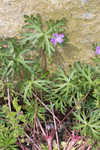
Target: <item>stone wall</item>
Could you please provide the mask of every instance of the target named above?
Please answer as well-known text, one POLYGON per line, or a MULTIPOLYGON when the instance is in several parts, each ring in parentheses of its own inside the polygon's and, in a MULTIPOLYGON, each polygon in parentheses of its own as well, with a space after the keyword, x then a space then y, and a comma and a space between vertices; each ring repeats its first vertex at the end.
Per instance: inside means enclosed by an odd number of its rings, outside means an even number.
POLYGON ((83 60, 88 62, 90 59, 90 57, 94 55, 92 51, 91 50, 91 46, 93 42, 99 42, 100 40, 100 1, 98 0, 36 0, 0 0, 0 37, 14 36, 16 35, 18 36, 24 23, 24 17, 23 19, 24 14, 33 14, 40 13, 43 19, 49 19, 47 18, 58 19, 64 17, 66 17, 67 21, 66 32, 67 30, 68 37, 70 42, 69 42, 68 46, 63 49, 64 50, 61 49, 59 50, 61 55, 64 59, 64 65, 68 64, 76 60, 83 60))

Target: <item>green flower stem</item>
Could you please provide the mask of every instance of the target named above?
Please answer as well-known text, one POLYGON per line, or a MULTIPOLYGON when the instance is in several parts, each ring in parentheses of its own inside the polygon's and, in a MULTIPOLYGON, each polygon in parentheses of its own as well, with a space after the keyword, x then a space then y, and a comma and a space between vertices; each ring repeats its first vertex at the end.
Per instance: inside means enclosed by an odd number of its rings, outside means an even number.
POLYGON ((46 72, 47 72, 48 67, 47 66, 47 57, 44 50, 42 49, 41 48, 40 54, 42 59, 42 63, 43 71, 46 72))

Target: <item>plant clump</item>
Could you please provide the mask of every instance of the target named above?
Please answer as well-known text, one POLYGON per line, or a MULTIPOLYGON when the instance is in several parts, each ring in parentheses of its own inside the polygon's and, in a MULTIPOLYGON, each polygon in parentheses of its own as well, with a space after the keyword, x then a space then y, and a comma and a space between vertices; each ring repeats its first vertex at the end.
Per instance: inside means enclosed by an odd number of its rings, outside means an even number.
POLYGON ((0 42, 0 150, 32 150, 30 149, 39 150, 95 150, 99 149, 100 145, 99 143, 100 139, 100 58, 99 56, 100 46, 96 44, 93 45, 93 49, 95 50, 95 54, 93 60, 97 65, 91 65, 86 63, 76 62, 75 61, 74 66, 69 67, 69 71, 68 75, 62 67, 58 67, 58 71, 50 73, 52 72, 48 68, 48 61, 53 55, 57 49, 58 45, 62 46, 68 41, 66 37, 65 30, 65 25, 66 21, 65 18, 56 21, 52 20, 46 21, 44 24, 40 15, 39 14, 35 16, 32 15, 30 16, 25 15, 25 22, 24 31, 21 35, 21 39, 13 38, 1 39, 0 42))

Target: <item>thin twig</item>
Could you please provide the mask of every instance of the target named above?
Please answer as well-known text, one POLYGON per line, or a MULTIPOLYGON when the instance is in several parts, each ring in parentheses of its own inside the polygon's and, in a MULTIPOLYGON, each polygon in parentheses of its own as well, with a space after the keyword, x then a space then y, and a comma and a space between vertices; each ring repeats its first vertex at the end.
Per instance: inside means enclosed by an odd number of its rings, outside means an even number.
POLYGON ((55 129, 52 129, 51 133, 49 134, 51 135, 47 135, 44 130, 39 120, 40 119, 37 119, 38 123, 43 134, 45 139, 48 144, 48 150, 52 150, 52 141, 55 133, 55 129))
POLYGON ((48 144, 48 150, 52 150, 52 141, 55 133, 55 129, 52 129, 49 136, 47 135, 45 138, 48 144))
MULTIPOLYGON (((52 106, 53 117, 54 125, 56 133, 56 138, 58 149, 59 150, 60 150, 60 147, 58 135, 56 122, 54 115, 54 108, 52 106)), ((52 103, 51 102, 51 104, 52 104, 52 103)))
POLYGON ((37 101, 35 99, 35 108, 34 119, 33 117, 34 121, 34 123, 33 127, 34 125, 33 130, 33 144, 32 149, 35 150, 34 143, 35 145, 35 133, 36 125, 36 121, 37 109, 37 101))
POLYGON ((91 91, 87 92, 85 96, 78 102, 80 103, 76 103, 78 104, 74 106, 66 115, 61 121, 61 123, 68 117, 77 106, 78 105, 83 101, 86 99, 90 92, 91 91))
POLYGON ((47 106, 47 105, 44 104, 42 100, 41 102, 41 100, 34 92, 33 94, 36 99, 37 100, 47 109, 45 110, 49 110, 47 111, 53 115, 51 116, 54 116, 56 120, 60 123, 60 121, 53 113, 47 106))
MULTIPOLYGON (((48 105, 45 105, 41 99, 34 93, 33 94, 37 101, 39 101, 45 108, 45 109, 49 111, 49 113, 51 113, 53 117, 54 115, 54 117, 59 123, 57 127, 58 128, 63 122, 64 121, 60 121, 55 115, 47 106, 48 105)), ((63 126, 66 132, 70 135, 69 131, 68 131, 64 125, 63 126)))
POLYGON ((40 140, 39 131, 37 123, 37 120, 36 122, 36 126, 38 139, 39 150, 42 150, 40 144, 40 140))
POLYGON ((25 134, 29 141, 33 143, 33 139, 26 133, 25 134))
POLYGON ((21 143, 19 137, 17 143, 19 147, 23 150, 30 150, 26 147, 21 143))
POLYGON ((38 118, 37 117, 37 121, 43 134, 46 138, 46 134, 38 118))
POLYGON ((92 146, 90 145, 87 150, 91 150, 92 148, 92 146))
MULTIPOLYGON (((26 133, 25 134, 26 136, 31 143, 33 143, 33 139, 26 133)), ((36 143, 34 144, 37 149, 40 150, 41 150, 37 144, 36 143)))

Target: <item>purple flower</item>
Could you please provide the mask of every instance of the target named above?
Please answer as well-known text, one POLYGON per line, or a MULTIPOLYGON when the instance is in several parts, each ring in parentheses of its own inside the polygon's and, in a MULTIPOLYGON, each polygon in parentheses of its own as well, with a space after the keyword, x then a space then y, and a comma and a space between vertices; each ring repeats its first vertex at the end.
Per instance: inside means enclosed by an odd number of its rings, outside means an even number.
POLYGON ((51 38, 51 42, 52 42, 55 47, 57 43, 61 43, 65 40, 63 40, 64 34, 60 34, 56 33, 52 35, 54 36, 51 38))
POLYGON ((100 55, 100 46, 97 46, 96 49, 95 53, 96 55, 100 55))

